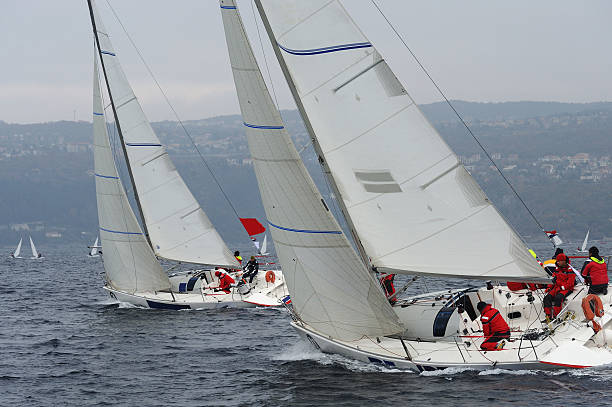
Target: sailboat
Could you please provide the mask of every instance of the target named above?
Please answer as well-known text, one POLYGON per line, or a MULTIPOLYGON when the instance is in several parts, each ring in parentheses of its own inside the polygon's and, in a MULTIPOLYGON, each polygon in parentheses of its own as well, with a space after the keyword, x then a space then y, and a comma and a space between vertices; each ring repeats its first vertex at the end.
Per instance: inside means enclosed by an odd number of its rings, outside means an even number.
POLYGON ((590 228, 587 232, 587 233, 581 247, 579 249, 578 247, 578 252, 583 253, 588 253, 587 244, 588 246, 588 242, 590 230, 590 228))
POLYGON ((266 232, 266 228, 255 218, 239 218, 249 236, 254 246, 257 251, 258 257, 266 256, 270 253, 267 252, 267 237, 264 233, 264 239, 261 245, 257 240, 256 236, 266 232))
POLYGON ((97 236, 93 245, 89 247, 91 249, 89 253, 88 254, 89 257, 100 257, 100 255, 99 248, 100 250, 101 246, 99 246, 99 239, 97 236))
MULTIPOLYGON (((245 34, 234 0, 221 0, 226 33, 232 69, 258 183, 268 222, 293 303, 292 325, 304 339, 325 352, 341 354, 368 363, 419 371, 458 367, 485 369, 494 367, 508 369, 585 367, 612 363, 612 355, 607 338, 612 338, 611 312, 599 317, 600 330, 586 318, 581 305, 588 288, 578 284, 554 324, 542 323, 542 292, 512 291, 503 285, 446 290, 398 300, 392 305, 379 287, 376 272, 483 280, 549 282, 549 278, 519 236, 504 219, 423 114, 380 53, 355 24, 339 1, 254 0, 276 55, 355 243, 353 248, 305 168, 270 97, 245 34), (476 305, 481 300, 499 309, 511 327, 512 335, 504 351, 484 351, 479 348, 484 339, 476 305)), ((600 297, 607 311, 612 299, 610 294, 600 297)))
POLYGON ((29 236, 29 239, 32 255, 30 258, 31 259, 42 259, 45 257, 42 255, 43 254, 38 252, 31 237, 32 236, 29 236))
POLYGON ((275 278, 258 278, 251 284, 240 284, 227 291, 218 291, 219 273, 240 269, 238 263, 175 168, 165 149, 155 134, 127 80, 93 1, 88 0, 95 41, 93 107, 95 180, 100 234, 106 279, 105 288, 114 299, 144 307, 170 309, 192 309, 226 307, 280 306, 287 295, 281 271, 269 271, 275 278), (99 79, 98 58, 121 144, 142 225, 138 221, 130 205, 111 152, 99 79), (202 266, 196 270, 168 275, 162 268, 157 258, 202 266))
POLYGON ((22 238, 20 238, 20 239, 17 246, 15 250, 11 255, 12 258, 17 258, 19 259, 24 258, 20 256, 20 255, 22 243, 22 238))
POLYGON ((267 234, 264 234, 264 238, 263 240, 260 248, 258 248, 258 254, 261 256, 267 256, 271 253, 268 252, 267 245, 267 234))

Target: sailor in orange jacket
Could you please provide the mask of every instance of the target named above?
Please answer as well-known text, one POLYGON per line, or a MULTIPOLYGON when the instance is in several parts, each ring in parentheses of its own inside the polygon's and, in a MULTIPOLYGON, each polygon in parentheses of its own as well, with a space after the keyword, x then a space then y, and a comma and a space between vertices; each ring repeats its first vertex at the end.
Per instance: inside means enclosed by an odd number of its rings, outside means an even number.
POLYGON ((481 349, 489 351, 497 350, 501 350, 506 342, 502 340, 510 338, 510 329, 506 322, 498 310, 491 307, 492 306, 482 301, 477 304, 477 308, 481 314, 480 320, 482 324, 485 341, 480 345, 481 349))
POLYGON ((215 276, 219 278, 219 288, 214 291, 223 291, 228 294, 231 292, 230 287, 231 289, 231 285, 235 283, 235 280, 228 274, 223 271, 219 270, 215 271, 215 276))
POLYGON ((576 275, 569 266, 566 255, 561 253, 556 256, 556 269, 553 275, 553 285, 548 286, 546 295, 543 299, 544 310, 548 319, 551 320, 558 315, 562 308, 562 303, 567 296, 572 292, 574 288, 576 275))

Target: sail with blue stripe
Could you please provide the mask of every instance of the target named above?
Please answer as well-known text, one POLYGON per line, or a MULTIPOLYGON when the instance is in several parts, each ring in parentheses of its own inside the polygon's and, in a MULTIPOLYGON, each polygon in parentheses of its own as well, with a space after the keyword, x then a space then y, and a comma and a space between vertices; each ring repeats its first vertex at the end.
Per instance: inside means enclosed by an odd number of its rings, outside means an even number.
POLYGON ((235 1, 220 0, 221 10, 230 60, 251 156, 271 234, 289 291, 293 309, 301 320, 321 332, 338 339, 355 340, 367 335, 378 336, 397 333, 402 330, 399 321, 379 287, 361 261, 334 217, 328 209, 300 157, 270 96, 245 32, 235 1))

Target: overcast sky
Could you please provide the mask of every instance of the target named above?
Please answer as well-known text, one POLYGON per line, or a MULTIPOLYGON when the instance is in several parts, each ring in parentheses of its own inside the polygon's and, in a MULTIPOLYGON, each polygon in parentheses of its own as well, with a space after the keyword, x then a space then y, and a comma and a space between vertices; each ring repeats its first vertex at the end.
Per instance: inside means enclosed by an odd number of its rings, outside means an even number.
MULTIPOLYGON (((610 49, 612 5, 611 1, 521 0, 506 2, 486 0, 455 1, 427 0, 376 0, 396 28, 450 98, 474 101, 507 101, 528 100, 573 102, 612 101, 612 53, 610 49)), ((86 0, 2 0, 0 11, 0 121, 23 123, 74 119, 91 121, 91 90, 93 40, 86 0)), ((218 3, 214 0, 109 0, 131 35, 182 119, 196 119, 239 112, 230 70, 218 3)), ((368 0, 345 0, 344 4, 369 38, 378 48, 418 103, 427 103, 439 99, 433 87, 415 67, 412 58, 368 0)), ((150 120, 174 119, 171 112, 104 0, 96 0, 127 75, 150 120)), ((261 32, 281 108, 295 108, 268 43, 267 34, 261 32)), ((241 0, 239 4, 249 35, 263 67, 263 59, 250 0, 241 0)))

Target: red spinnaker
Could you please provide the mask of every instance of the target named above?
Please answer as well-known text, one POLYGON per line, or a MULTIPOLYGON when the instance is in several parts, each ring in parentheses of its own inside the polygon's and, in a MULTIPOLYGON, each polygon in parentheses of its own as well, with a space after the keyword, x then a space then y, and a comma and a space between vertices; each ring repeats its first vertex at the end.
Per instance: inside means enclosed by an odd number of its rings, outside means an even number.
POLYGON ((255 218, 240 218, 240 220, 248 234, 251 236, 259 234, 265 232, 266 228, 255 218))

